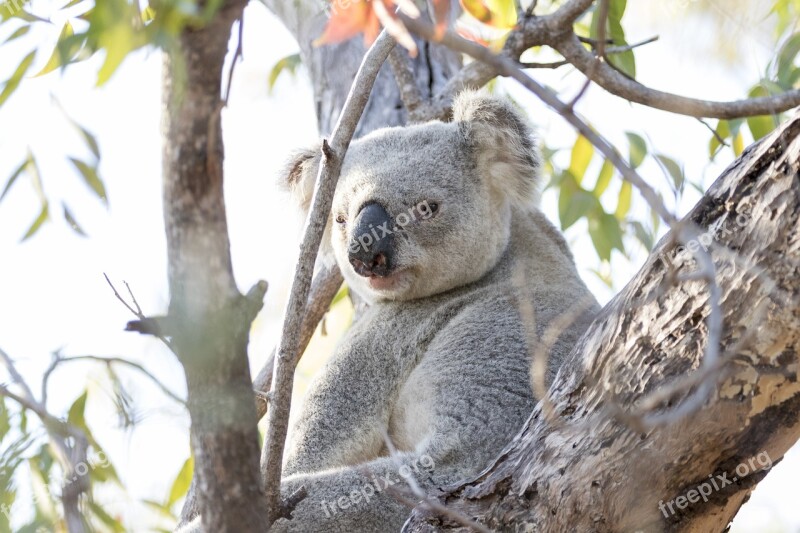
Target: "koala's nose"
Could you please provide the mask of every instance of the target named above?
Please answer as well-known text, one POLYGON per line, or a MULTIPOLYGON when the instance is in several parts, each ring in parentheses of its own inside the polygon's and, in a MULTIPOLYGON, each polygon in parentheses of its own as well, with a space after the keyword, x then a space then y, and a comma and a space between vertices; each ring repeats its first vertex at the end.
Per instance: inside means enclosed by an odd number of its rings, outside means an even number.
POLYGON ((369 203, 364 205, 354 221, 349 250, 349 260, 355 271, 360 275, 366 277, 375 276, 384 277, 390 274, 393 267, 394 240, 391 217, 381 205, 376 203, 369 203))

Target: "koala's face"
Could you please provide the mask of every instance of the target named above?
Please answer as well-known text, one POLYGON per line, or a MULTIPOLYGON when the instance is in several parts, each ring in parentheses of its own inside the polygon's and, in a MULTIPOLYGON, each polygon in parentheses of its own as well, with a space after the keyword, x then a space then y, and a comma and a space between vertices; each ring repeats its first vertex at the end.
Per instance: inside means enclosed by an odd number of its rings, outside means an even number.
MULTIPOLYGON (((330 248, 349 286, 369 302, 423 298, 475 281, 490 271, 504 252, 509 240, 512 209, 518 206, 531 207, 535 196, 537 161, 531 139, 524 122, 510 106, 502 101, 470 93, 456 103, 453 123, 433 122, 417 126, 379 130, 351 144, 346 156, 334 198, 329 226, 330 248)), ((307 156, 302 164, 307 197, 309 176, 315 176, 316 158, 307 156)))

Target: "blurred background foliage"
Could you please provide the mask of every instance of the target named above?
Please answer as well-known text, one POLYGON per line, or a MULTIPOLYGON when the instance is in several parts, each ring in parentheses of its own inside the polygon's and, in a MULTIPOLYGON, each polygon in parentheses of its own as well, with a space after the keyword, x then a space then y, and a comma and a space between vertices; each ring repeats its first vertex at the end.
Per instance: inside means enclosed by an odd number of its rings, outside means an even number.
MULTIPOLYGON (((141 49, 176 51, 176 38, 184 28, 200 27, 213 17, 222 0, 199 3, 191 0, 119 0, 55 2, 8 0, 0 4, 0 42, 2 63, 14 63, 10 76, 0 84, 0 107, 7 105, 26 78, 50 75, 98 55, 103 58, 96 73, 96 86, 105 85, 132 52, 141 49), (26 39, 34 26, 46 27, 57 44, 53 47, 26 39)), ((611 266, 637 249, 651 250, 664 229, 658 218, 586 139, 578 135, 570 146, 542 146, 546 187, 557 194, 560 227, 566 231, 584 220, 597 256, 596 276, 612 287, 611 266)), ((35 513, 18 531, 66 531, 58 498, 66 484, 63 470, 41 424, 31 421, 36 415, 8 398, 0 399, 0 532, 11 530, 9 511, 20 493, 33 498, 35 513), (26 479, 26 487, 18 486, 21 479, 26 479)), ((54 413, 85 432, 89 440, 89 458, 104 458, 87 465, 91 486, 81 502, 90 531, 125 531, 125 524, 93 499, 93 491, 105 489, 124 490, 114 466, 108 461, 85 416, 87 402, 112 400, 120 414, 121 426, 135 425, 138 416, 111 364, 107 366, 105 390, 89 387, 63 412, 54 413)), ((800 14, 800 0, 775 0, 766 16, 771 33, 757 37, 774 44, 774 57, 741 97, 771 95, 800 87, 800 33, 795 33, 800 14)), ((55 145, 40 145, 32 138, 30 147, 0 184, 0 210, 10 190, 27 180, 39 195, 40 207, 19 223, 20 240, 33 239, 45 223, 64 224, 81 236, 93 229, 83 227, 69 197, 58 197, 47 188, 51 176, 41 174, 36 155, 61 149, 55 145)), ((705 37, 707 61, 735 62, 740 49, 729 12, 748 12, 754 3, 747 0, 726 0, 724 10, 717 1, 675 0, 672 24, 691 14, 709 19, 714 34, 705 37)), ((677 206, 688 189, 703 193, 704 184, 686 175, 680 155, 664 153, 650 144, 646 131, 627 131, 625 143, 617 147, 635 169, 648 162, 657 166, 663 178, 662 194, 670 195, 668 205, 677 206)), ((498 48, 517 20, 514 0, 462 0, 465 13, 457 25, 460 33, 498 48)), ((724 152, 738 156, 745 146, 769 133, 785 118, 778 114, 739 120, 707 122, 709 162, 724 152)), ((87 148, 81 154, 59 153, 67 175, 82 181, 100 203, 108 208, 109 202, 99 164, 102 155, 96 137, 59 107, 74 134, 87 148)), ((154 511, 153 530, 166 531, 172 526, 192 476, 193 460, 188 457, 163 500, 143 502, 154 511)), ((606 31, 613 47, 629 46, 626 36, 636 22, 625 18, 627 0, 612 0, 606 31)), ((277 62, 264 83, 271 89, 281 76, 293 75, 303 68, 299 54, 292 54, 277 62)), ((610 55, 610 64, 629 77, 636 78, 637 47, 610 55)), ((598 36, 597 14, 591 10, 577 23, 578 31, 589 43, 598 36)), ((345 329, 353 316, 344 289, 334 304, 345 310, 337 316, 337 330, 345 329)), ((558 61, 549 50, 532 49, 525 54, 524 61, 558 61)), ((320 364, 319 359, 302 363, 300 374, 311 375, 320 364)), ((561 1, 539 1, 539 12, 555 10, 561 1)), ((184 66, 176 60, 172 76, 180 86, 184 66)), ((328 350, 333 340, 316 337, 314 342, 328 350)))

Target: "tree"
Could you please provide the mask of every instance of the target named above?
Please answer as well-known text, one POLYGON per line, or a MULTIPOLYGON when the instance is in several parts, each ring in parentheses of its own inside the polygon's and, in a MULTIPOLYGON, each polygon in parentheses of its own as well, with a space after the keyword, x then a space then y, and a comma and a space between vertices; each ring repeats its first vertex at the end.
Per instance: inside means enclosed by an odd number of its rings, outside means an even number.
MULTIPOLYGON (((220 114, 226 102, 223 67, 232 26, 240 29, 244 1, 205 2, 188 10, 178 2, 158 2, 143 13, 125 0, 95 4, 85 15, 89 28, 81 34, 66 25, 49 69, 106 50, 99 81, 107 79, 129 51, 156 43, 166 50, 164 170, 165 216, 168 237, 171 302, 167 317, 147 317, 133 300, 131 330, 161 337, 175 352, 187 372, 196 478, 183 513, 185 520, 200 510, 210 531, 255 531, 291 509, 291 501, 281 503, 277 489, 293 368, 342 281, 337 270, 322 270, 311 284, 314 260, 341 162, 350 139, 381 125, 447 117, 450 99, 463 87, 484 86, 500 74, 517 80, 579 131, 568 169, 551 168, 552 184, 560 190, 559 212, 563 229, 585 217, 599 257, 608 262, 628 231, 650 248, 659 228, 636 220, 624 226, 633 187, 671 228, 639 275, 607 308, 573 351, 575 363, 561 373, 521 433, 479 479, 448 488, 438 500, 457 514, 470 516, 495 529, 526 524, 552 529, 723 528, 762 476, 751 462, 746 476, 707 495, 712 505, 688 508, 678 501, 713 475, 728 473, 762 453, 775 462, 798 439, 797 324, 796 310, 798 121, 792 118, 770 135, 785 111, 800 103, 795 63, 800 38, 786 38, 768 78, 755 86, 747 100, 722 104, 680 97, 648 88, 635 81, 635 55, 622 27, 625 1, 564 0, 545 14, 535 1, 523 10, 511 2, 462 2, 470 15, 505 32, 501 54, 446 30, 444 14, 456 15, 458 6, 439 0, 432 2, 434 24, 405 12, 381 15, 397 40, 420 51, 413 60, 384 33, 368 52, 360 36, 329 47, 313 47, 311 41, 360 12, 369 23, 353 28, 375 33, 374 3, 335 3, 331 24, 320 2, 266 2, 297 38, 315 90, 320 132, 331 136, 307 228, 275 372, 275 391, 269 392, 273 370, 269 364, 253 383, 259 394, 254 412, 246 350, 249 326, 260 308, 267 284, 259 283, 246 295, 240 295, 233 280, 224 205, 220 114), (628 160, 574 112, 583 91, 569 103, 519 69, 570 66, 609 92, 636 103, 694 117, 719 119, 711 140, 714 150, 728 144, 741 151, 744 123, 758 143, 744 152, 684 221, 678 221, 655 188, 636 171, 649 150, 643 138, 631 133, 628 160), (269 396, 270 422, 262 467, 267 491, 266 507, 259 481, 257 421, 266 411, 263 393, 269 396), (599 200, 615 173, 623 180, 616 211, 608 214, 599 200), (584 189, 581 180, 596 153, 605 160, 595 190, 584 189), (519 62, 524 51, 547 47, 564 58, 546 63, 519 62), (646 483, 619 488, 632 469, 646 483), (106 31, 128 30, 128 39, 108 39, 106 31), (479 60, 461 67, 462 53, 479 60), (642 497, 648 502, 642 512, 634 511, 642 497), (380 70, 388 55, 391 68, 380 70), (670 437, 679 428, 682 440, 670 437)), ((79 419, 62 426, 12 373, 25 395, 4 387, 3 394, 39 416, 57 440, 86 453, 81 439, 68 439, 79 419)), ((417 507, 408 530, 459 527, 429 501, 417 507)), ((654 155, 680 191, 686 181, 678 163, 660 153, 654 155)), ((33 60, 29 54, 4 87, 0 104, 14 92, 33 60)), ((77 160, 76 166, 102 198, 102 184, 91 165, 77 160)), ((781 0, 774 7, 784 24, 797 14, 797 3, 781 0)), ((77 495, 64 494, 64 514, 73 517, 84 485, 77 495)), ((8 181, 7 190, 23 172, 34 172, 35 162, 29 157, 8 181)), ((45 202, 29 233, 33 235, 50 213, 45 202)), ((13 15, 35 25, 39 21, 17 5, 13 15)), ((80 520, 68 520, 70 531, 82 531, 80 520)), ((75 464, 64 457, 66 471, 75 464)))

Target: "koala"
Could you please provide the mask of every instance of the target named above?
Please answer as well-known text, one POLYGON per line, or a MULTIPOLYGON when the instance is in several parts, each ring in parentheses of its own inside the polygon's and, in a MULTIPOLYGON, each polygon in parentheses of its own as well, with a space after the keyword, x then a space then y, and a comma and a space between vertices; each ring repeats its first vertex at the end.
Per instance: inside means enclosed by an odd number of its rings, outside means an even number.
MULTIPOLYGON (((418 489, 428 494, 481 472, 500 454, 532 412, 536 402, 530 382, 531 340, 540 338, 553 321, 573 311, 580 301, 590 303, 564 328, 550 350, 546 376, 550 382, 599 307, 580 278, 565 240, 538 208, 540 161, 531 131, 524 117, 507 101, 478 92, 465 92, 455 101, 452 121, 382 129, 353 142, 345 156, 322 249, 323 260, 337 262, 350 289, 370 304, 341 341, 332 357, 312 382, 287 444, 281 491, 285 498, 304 486, 308 495, 297 504, 290 519, 278 519, 271 532, 399 532, 412 511, 405 501, 419 502, 418 489), (521 301, 534 311, 534 325, 520 317, 521 301)), ((320 161, 320 149, 299 152, 288 165, 286 184, 307 210, 320 161)))
MULTIPOLYGON (((479 92, 465 92, 455 101, 452 121, 381 129, 353 142, 344 160, 322 253, 337 262, 349 287, 371 305, 344 337, 333 356, 311 385, 287 446, 282 491, 286 497, 303 485, 309 495, 296 506, 292 518, 276 521, 272 530, 298 532, 399 532, 411 511, 399 496, 419 501, 405 481, 412 475, 417 487, 428 492, 480 473, 509 444, 536 404, 530 383, 530 335, 541 336, 552 321, 572 311, 581 301, 589 303, 562 332, 550 351, 547 376, 551 381, 570 349, 599 309, 597 303, 580 278, 565 240, 538 208, 540 161, 530 128, 522 115, 508 102, 479 92), (519 299, 532 302, 536 324, 525 324, 519 314, 519 299), (390 454, 386 437, 397 451, 390 454)), ((307 210, 320 159, 319 149, 299 153, 289 165, 288 184, 307 210)))

